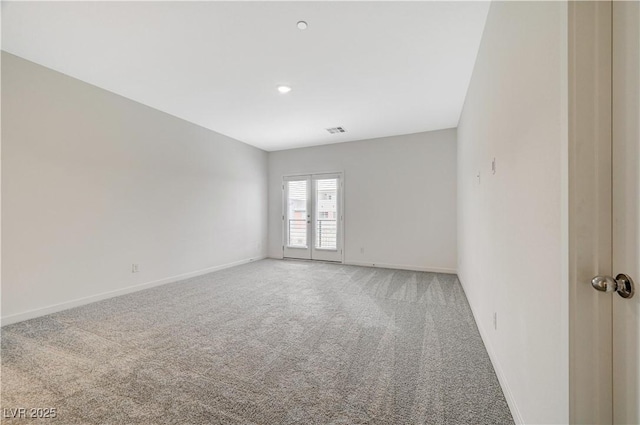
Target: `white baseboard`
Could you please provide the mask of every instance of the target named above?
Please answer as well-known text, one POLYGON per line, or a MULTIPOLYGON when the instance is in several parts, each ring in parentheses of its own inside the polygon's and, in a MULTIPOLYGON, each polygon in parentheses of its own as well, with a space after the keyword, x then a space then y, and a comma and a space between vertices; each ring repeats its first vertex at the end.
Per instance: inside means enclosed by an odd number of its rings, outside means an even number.
MULTIPOLYGON (((390 269, 394 269, 416 271, 439 273, 450 274, 455 274, 458 272, 454 269, 443 268, 433 267, 424 267, 408 265, 404 265, 383 263, 358 262, 350 261, 345 261, 341 264, 350 265, 381 268, 390 269)), ((269 256, 268 258, 283 260, 286 259, 281 256, 269 256)), ((302 260, 305 261, 314 261, 312 260, 302 260)))
MULTIPOLYGON (((469 303, 472 313, 480 334, 496 374, 515 423, 520 425, 525 423, 517 406, 517 404, 509 385, 506 377, 503 371, 491 344, 486 331, 482 325, 474 308, 470 301, 469 303)), ((459 277, 459 279, 464 291, 464 285, 459 277)))
POLYGON ((87 304, 118 296, 127 294, 178 281, 224 269, 264 259, 267 256, 258 257, 240 260, 235 262, 186 273, 157 280, 127 287, 65 302, 56 304, 42 308, 32 310, 7 316, 1 318, 1 325, 3 326, 35 318, 87 304))
POLYGON ((453 274, 457 274, 455 269, 442 268, 434 267, 424 267, 408 265, 391 264, 383 263, 375 263, 361 262, 345 261, 344 264, 351 265, 373 267, 391 269, 395 269, 415 271, 430 272, 436 273, 453 274))

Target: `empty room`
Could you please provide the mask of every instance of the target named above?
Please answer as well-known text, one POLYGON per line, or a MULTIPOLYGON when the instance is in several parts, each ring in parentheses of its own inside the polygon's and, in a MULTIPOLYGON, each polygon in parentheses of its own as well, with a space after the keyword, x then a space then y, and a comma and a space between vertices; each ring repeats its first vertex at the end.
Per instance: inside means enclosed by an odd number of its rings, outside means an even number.
POLYGON ((635 283, 640 279, 640 1, 615 1, 1 1, 1 316, 0 422, 10 424, 442 424, 640 424, 640 301, 635 283))

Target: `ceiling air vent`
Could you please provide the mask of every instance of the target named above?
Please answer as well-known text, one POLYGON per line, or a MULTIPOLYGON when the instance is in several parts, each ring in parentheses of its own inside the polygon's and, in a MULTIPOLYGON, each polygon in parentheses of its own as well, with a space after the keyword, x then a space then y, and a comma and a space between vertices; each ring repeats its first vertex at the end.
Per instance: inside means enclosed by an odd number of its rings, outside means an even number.
POLYGON ((347 131, 341 127, 335 127, 333 128, 329 128, 325 129, 331 134, 335 134, 344 133, 347 131))

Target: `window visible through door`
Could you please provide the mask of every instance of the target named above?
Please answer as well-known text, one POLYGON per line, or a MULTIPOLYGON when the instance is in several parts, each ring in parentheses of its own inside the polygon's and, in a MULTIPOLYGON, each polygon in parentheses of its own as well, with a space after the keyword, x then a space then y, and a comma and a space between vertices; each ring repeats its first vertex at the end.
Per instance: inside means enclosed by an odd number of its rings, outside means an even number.
POLYGON ((288 236, 287 245, 291 247, 306 248, 308 244, 307 223, 308 219, 307 204, 307 199, 308 193, 306 180, 296 180, 287 182, 288 187, 287 210, 287 234, 288 236))
POLYGON ((318 249, 337 249, 337 223, 338 217, 337 212, 337 194, 338 178, 331 178, 329 179, 322 179, 315 180, 315 186, 316 200, 315 204, 317 213, 316 221, 315 246, 318 249))

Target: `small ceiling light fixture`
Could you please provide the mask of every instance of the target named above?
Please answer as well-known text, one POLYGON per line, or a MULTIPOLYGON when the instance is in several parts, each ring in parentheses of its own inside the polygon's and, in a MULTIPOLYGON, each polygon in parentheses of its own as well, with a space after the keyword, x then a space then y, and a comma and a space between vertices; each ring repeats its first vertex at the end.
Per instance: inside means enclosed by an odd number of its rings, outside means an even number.
POLYGON ((299 21, 298 23, 297 21, 297 28, 301 30, 303 30, 307 29, 308 25, 307 22, 303 21, 299 21))
POLYGON ((277 88, 278 91, 283 94, 288 93, 292 90, 291 87, 284 85, 279 85, 277 88))

